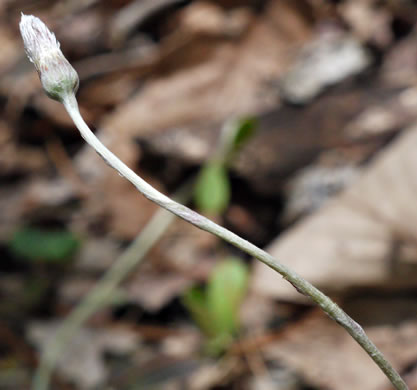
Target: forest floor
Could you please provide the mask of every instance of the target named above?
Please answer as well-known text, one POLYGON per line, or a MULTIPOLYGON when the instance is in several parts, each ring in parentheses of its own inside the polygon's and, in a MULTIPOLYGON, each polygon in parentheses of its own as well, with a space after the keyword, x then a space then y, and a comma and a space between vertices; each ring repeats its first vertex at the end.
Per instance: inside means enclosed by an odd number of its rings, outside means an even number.
MULTIPOLYGON (((417 3, 413 1, 341 0, 245 0, 191 1, 171 0, 0 1, 0 295, 0 390, 29 390, 43 351, 70 314, 125 252, 159 209, 102 161, 82 140, 62 106, 44 95, 35 70, 25 55, 18 27, 21 12, 38 16, 57 34, 62 50, 79 74, 80 86, 77 96, 83 116, 99 138, 128 165, 159 190, 172 196, 198 175, 200 190, 186 188, 187 204, 264 249, 335 299, 365 330, 413 389, 417 389, 417 164, 417 3), (212 169, 228 128, 250 126, 253 132, 220 172, 212 169)), ((120 390, 277 390, 389 390, 390 384, 372 361, 346 333, 273 271, 211 235, 175 218, 140 263, 74 333, 55 362, 50 389, 57 390, 115 389, 120 390), (231 258, 239 260, 244 281, 237 303, 219 317, 195 313, 206 309, 216 280, 221 305, 234 293, 231 274, 218 275, 219 265, 231 258), (233 323, 227 332, 218 334, 225 318, 233 323)))

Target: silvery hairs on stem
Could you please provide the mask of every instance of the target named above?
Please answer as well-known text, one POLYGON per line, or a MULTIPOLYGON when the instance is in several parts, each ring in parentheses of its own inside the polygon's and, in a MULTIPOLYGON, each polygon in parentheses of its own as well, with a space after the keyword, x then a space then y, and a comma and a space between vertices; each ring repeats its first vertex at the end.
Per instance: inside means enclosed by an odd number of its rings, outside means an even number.
MULTIPOLYGON (((407 386, 400 376, 367 336, 361 327, 327 296, 293 271, 266 252, 235 234, 183 205, 176 202, 158 191, 140 177, 107 148, 101 142, 91 131, 80 114, 75 96, 79 81, 77 73, 63 55, 54 34, 50 31, 41 20, 33 16, 22 15, 20 26, 26 52, 31 62, 33 62, 39 75, 43 88, 49 97, 62 103, 71 117, 83 138, 108 164, 129 181, 147 198, 174 214, 199 228, 215 235, 261 261, 280 274, 301 293, 309 297, 319 306, 334 320, 346 329, 349 333, 362 347, 392 382, 396 389, 407 390, 407 386)), ((48 386, 40 386, 35 389, 46 389, 48 386)))

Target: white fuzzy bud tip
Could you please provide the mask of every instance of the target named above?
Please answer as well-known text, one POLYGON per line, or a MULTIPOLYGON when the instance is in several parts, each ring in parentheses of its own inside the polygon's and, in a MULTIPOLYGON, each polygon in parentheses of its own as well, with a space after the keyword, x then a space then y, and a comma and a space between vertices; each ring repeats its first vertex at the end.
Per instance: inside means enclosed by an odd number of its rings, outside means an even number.
POLYGON ((22 13, 21 20, 19 25, 24 44, 25 50, 29 59, 35 66, 40 78, 43 88, 49 97, 59 101, 63 101, 68 96, 75 93, 78 88, 79 81, 77 73, 65 57, 60 49, 60 45, 55 36, 39 18, 31 15, 25 15, 22 13))

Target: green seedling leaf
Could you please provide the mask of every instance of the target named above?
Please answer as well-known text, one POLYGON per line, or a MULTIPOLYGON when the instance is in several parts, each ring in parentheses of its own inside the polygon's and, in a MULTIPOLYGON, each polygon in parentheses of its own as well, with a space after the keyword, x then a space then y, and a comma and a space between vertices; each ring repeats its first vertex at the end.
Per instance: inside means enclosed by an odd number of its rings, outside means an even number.
POLYGON ((248 271, 246 266, 237 258, 230 258, 215 267, 205 290, 195 287, 188 290, 184 295, 182 299, 183 304, 187 308, 194 320, 201 330, 207 337, 207 341, 205 347, 205 351, 210 355, 217 356, 225 351, 234 337, 239 326, 238 315, 239 309, 247 289, 248 277, 248 271))
POLYGON ((232 144, 233 146, 233 152, 237 151, 254 135, 256 128, 257 124, 255 118, 245 118, 237 121, 236 127, 237 126, 232 144))
POLYGON ((231 335, 237 331, 239 326, 238 315, 239 309, 247 289, 248 277, 248 271, 246 266, 239 260, 235 258, 230 258, 216 266, 210 279, 207 289, 207 306, 213 321, 212 327, 215 327, 215 332, 218 336, 225 335, 231 335))
POLYGON ((230 200, 230 184, 226 169, 222 163, 216 162, 210 162, 204 167, 203 167, 197 179, 194 191, 194 197, 197 207, 204 212, 211 214, 221 214, 227 207, 230 200))
POLYGON ((214 337, 215 335, 211 320, 210 315, 207 309, 205 293, 202 289, 197 287, 193 287, 188 290, 183 296, 182 301, 184 305, 190 313, 194 321, 206 336, 210 337, 214 337))
POLYGON ((49 231, 33 228, 24 228, 16 232, 9 244, 10 250, 17 256, 31 261, 60 262, 70 259, 78 248, 80 244, 79 240, 73 233, 66 231, 49 231))

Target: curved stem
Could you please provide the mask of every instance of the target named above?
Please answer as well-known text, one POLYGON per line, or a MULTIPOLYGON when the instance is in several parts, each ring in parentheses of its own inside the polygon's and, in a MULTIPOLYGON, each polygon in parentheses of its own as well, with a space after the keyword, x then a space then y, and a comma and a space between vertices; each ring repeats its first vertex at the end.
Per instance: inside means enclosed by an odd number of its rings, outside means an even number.
POLYGON ((65 107, 85 141, 104 159, 106 163, 132 183, 145 197, 174 214, 199 228, 215 235, 261 261, 265 264, 279 273, 301 293, 311 298, 316 304, 349 333, 376 363, 389 379, 397 390, 408 390, 407 385, 400 376, 368 337, 360 325, 349 316, 335 303, 328 297, 296 273, 279 262, 271 255, 251 243, 183 205, 172 200, 158 191, 141 178, 101 143, 88 127, 80 114, 75 94, 67 95, 63 102, 65 107))

